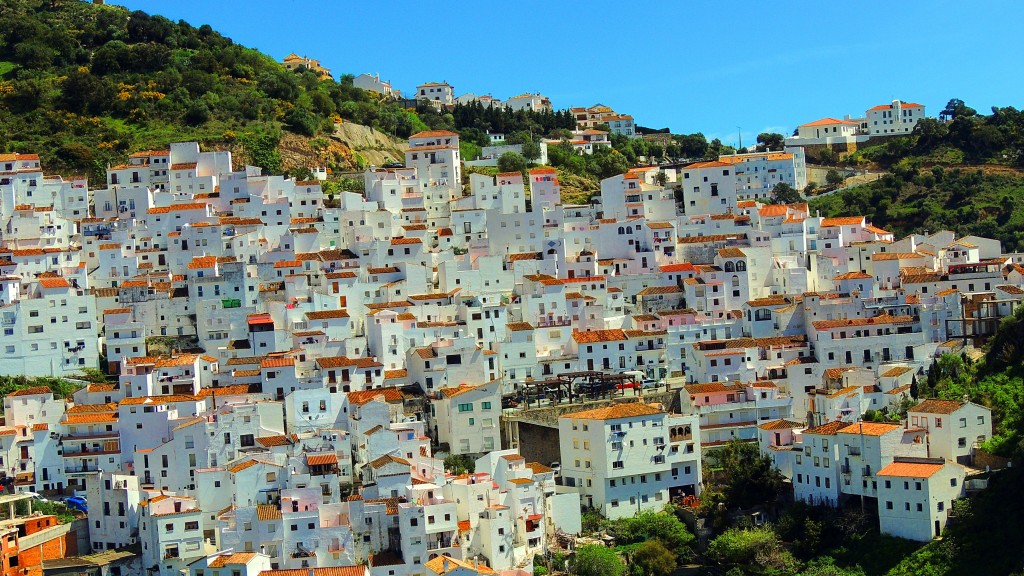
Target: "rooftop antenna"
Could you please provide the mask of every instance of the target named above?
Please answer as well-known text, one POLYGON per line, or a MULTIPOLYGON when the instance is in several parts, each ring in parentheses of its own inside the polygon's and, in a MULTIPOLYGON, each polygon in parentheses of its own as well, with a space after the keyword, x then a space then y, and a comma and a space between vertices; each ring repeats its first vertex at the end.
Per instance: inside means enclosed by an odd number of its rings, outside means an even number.
POLYGON ((742 142, 742 138, 741 127, 737 125, 738 136, 739 146, 737 152, 738 152, 743 149, 742 142))

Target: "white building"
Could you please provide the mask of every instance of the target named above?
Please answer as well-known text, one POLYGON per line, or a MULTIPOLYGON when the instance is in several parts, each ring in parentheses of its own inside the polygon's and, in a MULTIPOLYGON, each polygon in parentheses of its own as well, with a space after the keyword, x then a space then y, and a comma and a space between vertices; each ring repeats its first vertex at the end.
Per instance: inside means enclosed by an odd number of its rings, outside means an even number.
POLYGON ((420 100, 427 101, 436 106, 440 107, 454 104, 454 92, 453 87, 445 82, 439 83, 431 82, 417 86, 415 99, 420 100))
POLYGON ((379 93, 387 97, 400 97, 400 92, 394 89, 389 81, 381 81, 379 73, 372 75, 365 73, 357 76, 353 79, 353 85, 358 88, 379 93))
POLYGON ((918 121, 925 117, 925 107, 921 104, 905 102, 898 100, 893 100, 891 104, 875 106, 866 110, 867 133, 872 136, 907 135, 911 133, 918 121))
POLYGON ((609 519, 630 516, 641 510, 660 510, 670 499, 698 493, 701 481, 700 448, 697 419, 691 417, 670 415, 661 408, 638 401, 562 415, 559 419, 559 437, 562 475, 565 485, 578 489, 585 506, 596 508, 609 519))
POLYGON ((881 532, 888 535, 919 541, 927 541, 939 536, 947 524, 956 499, 964 495, 965 470, 963 466, 942 459, 920 458, 899 458, 878 472, 878 512, 881 532))

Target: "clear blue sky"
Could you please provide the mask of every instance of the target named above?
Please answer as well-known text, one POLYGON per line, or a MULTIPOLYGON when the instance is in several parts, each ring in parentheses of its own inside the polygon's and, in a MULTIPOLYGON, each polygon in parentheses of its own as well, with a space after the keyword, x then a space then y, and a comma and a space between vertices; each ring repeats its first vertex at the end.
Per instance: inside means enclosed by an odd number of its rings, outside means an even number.
POLYGON ((524 92, 543 92, 557 108, 604 103, 652 128, 670 127, 674 133, 699 131, 735 145, 738 125, 748 145, 760 131, 792 132, 796 125, 828 116, 861 115, 868 107, 898 99, 925 104, 928 115, 936 115, 953 96, 984 113, 993 105, 1022 107, 1024 82, 1020 24, 1024 19, 1024 1, 965 2, 952 0, 880 2, 789 1, 705 2, 521 1, 508 3, 275 0, 109 0, 114 3, 198 25, 209 24, 227 37, 280 59, 292 52, 318 59, 334 73, 377 73, 407 94, 425 81, 448 81, 458 95, 470 92, 504 98, 524 92))

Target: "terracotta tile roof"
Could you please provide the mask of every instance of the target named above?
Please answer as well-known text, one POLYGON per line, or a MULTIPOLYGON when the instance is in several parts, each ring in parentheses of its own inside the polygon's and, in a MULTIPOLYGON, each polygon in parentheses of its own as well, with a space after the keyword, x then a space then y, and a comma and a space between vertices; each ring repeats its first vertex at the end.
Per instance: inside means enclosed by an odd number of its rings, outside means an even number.
POLYGON ((827 330, 845 327, 856 327, 880 325, 913 324, 914 320, 913 316, 896 316, 883 314, 878 316, 870 318, 854 318, 818 321, 812 322, 812 324, 816 330, 827 330))
POLYGON ((148 209, 147 214, 160 214, 169 213, 175 211, 198 210, 205 210, 208 205, 204 203, 185 203, 162 207, 156 207, 148 209))
POLYGON ((582 419, 593 420, 605 420, 636 417, 660 414, 665 414, 664 410, 642 402, 631 402, 627 403, 622 403, 607 407, 565 414, 561 415, 560 418, 582 419))
POLYGON ((258 576, 365 576, 368 574, 366 566, 360 565, 355 566, 306 568, 290 569, 266 570, 260 572, 258 576))
POLYGON ((928 478, 941 470, 944 464, 931 463, 894 462, 879 470, 877 474, 880 477, 891 477, 928 478))
POLYGON ((99 412, 116 412, 118 405, 115 403, 104 403, 102 404, 83 404, 75 405, 69 408, 66 413, 69 414, 94 413, 99 412))
POLYGON ((840 281, 846 280, 865 279, 871 279, 872 276, 863 272, 858 271, 854 271, 838 275, 833 280, 840 281))
MULTIPOLYGON (((409 139, 414 139, 438 137, 458 137, 459 135, 454 132, 443 130, 429 130, 419 132, 410 136, 409 139)), ((447 86, 447 83, 427 83, 420 86, 447 86)))
POLYGON ((713 393, 742 391, 742 387, 736 383, 722 382, 713 382, 709 383, 702 383, 685 385, 684 389, 691 395, 713 393))
POLYGON ((865 223, 865 216, 849 216, 847 217, 842 217, 826 218, 822 220, 821 227, 851 226, 860 225, 865 223))
POLYGON ((716 242, 725 242, 731 240, 735 240, 743 237, 743 234, 736 233, 736 234, 701 235, 685 237, 681 237, 677 239, 677 243, 682 244, 713 243, 716 242))
POLYGON ((648 296, 655 295, 674 294, 681 293, 682 289, 677 286, 673 285, 671 286, 652 286, 644 289, 637 293, 637 296, 648 296))
POLYGON ((913 370, 912 368, 904 366, 897 366, 899 367, 894 367, 881 374, 882 377, 897 377, 913 370))
POLYGON ((868 436, 881 436, 888 433, 903 428, 898 424, 883 423, 871 422, 858 422, 849 425, 839 430, 839 433, 848 434, 860 434, 868 436))
POLYGON ((295 366, 295 358, 291 357, 275 357, 271 358, 266 358, 262 360, 260 365, 261 369, 272 368, 278 368, 295 366))
MULTIPOLYGON (((727 340, 707 341, 700 341, 693 344, 694 348, 702 350, 711 350, 735 348, 783 347, 786 346, 804 346, 806 343, 806 336, 799 335, 797 336, 783 336, 759 338, 736 338, 727 340)), ((663 311, 662 316, 666 315, 663 311)))
POLYGON ((580 331, 573 331, 573 338, 576 343, 593 343, 600 342, 623 341, 628 338, 622 329, 610 329, 608 330, 580 331))
POLYGON ((862 388, 858 386, 848 386, 832 392, 826 395, 827 398, 837 398, 850 395, 862 390, 862 388))
POLYGON ((671 264, 663 265, 659 267, 660 272, 664 273, 681 272, 696 272, 696 268, 692 264, 688 263, 677 263, 671 264))
POLYGON ((409 461, 403 458, 389 454, 387 454, 369 462, 369 465, 374 468, 380 468, 390 463, 394 463, 406 466, 410 465, 409 461))
POLYGON ((733 164, 717 161, 708 161, 704 162, 696 162, 692 164, 686 166, 682 168, 683 171, 694 169, 715 168, 720 167, 731 167, 733 164))
POLYGON ((337 454, 333 453, 321 454, 310 454, 306 453, 306 462, 307 466, 314 466, 336 464, 338 463, 338 459, 337 454))
POLYGON ((904 260, 922 258, 924 257, 920 254, 916 253, 877 253, 872 256, 875 261, 881 261, 904 260))
POLYGON ((251 459, 234 465, 227 468, 228 471, 234 474, 243 471, 260 463, 262 463, 256 460, 251 459))
POLYGON ((113 423, 119 421, 115 412, 99 412, 97 413, 71 414, 65 415, 63 423, 68 425, 81 424, 104 423, 113 423))
POLYGON ((26 396, 33 395, 52 394, 52 390, 46 386, 38 386, 23 389, 12 392, 7 395, 9 397, 26 396))
POLYGON ((348 318, 350 316, 346 309, 340 309, 336 310, 314 311, 304 313, 308 320, 318 320, 342 318, 348 318))
POLYGON ((427 569, 439 576, 444 576, 453 572, 464 572, 468 574, 497 574, 494 570, 483 564, 476 564, 442 555, 428 561, 424 565, 427 569))
POLYGON ((261 505, 259 504, 256 506, 257 510, 257 519, 260 521, 267 521, 278 520, 283 517, 281 510, 278 506, 270 505, 261 505))
POLYGON ((146 396, 125 398, 120 401, 119 405, 159 405, 180 402, 193 402, 197 400, 197 397, 188 395, 167 395, 165 396, 146 396))
POLYGON ((846 367, 835 367, 826 369, 824 374, 827 379, 840 379, 843 373, 854 369, 854 367, 848 366, 846 367))
MULTIPOLYGON (((885 104, 881 105, 875 106, 869 109, 869 111, 877 111, 888 110, 893 109, 893 104, 885 104)), ((918 108, 923 107, 921 104, 906 102, 901 102, 900 104, 901 108, 918 108)))
POLYGON ((284 435, 275 435, 269 436, 259 437, 255 439, 256 442, 265 447, 273 447, 290 445, 293 443, 291 437, 284 435))
POLYGON ((804 430, 803 434, 826 435, 836 435, 840 429, 849 425, 847 422, 835 421, 804 430))
POLYGON ((464 385, 439 389, 438 392, 446 398, 452 398, 460 395, 480 388, 480 386, 464 385))
POLYGON ((964 405, 963 401, 932 399, 927 399, 915 406, 910 408, 908 412, 939 414, 952 414, 964 405))
POLYGON ((747 301, 747 304, 752 307, 775 306, 782 306, 791 303, 790 299, 784 295, 773 295, 766 297, 747 301))
POLYGON ((208 568, 223 568, 229 565, 247 564, 258 556, 256 553, 228 553, 218 555, 211 561, 207 565, 208 568))
POLYGON ((384 376, 385 380, 390 379, 395 379, 404 378, 408 376, 408 371, 405 369, 399 369, 395 370, 384 370, 384 376))
POLYGON ((804 425, 797 422, 784 419, 777 419, 779 420, 774 420, 758 425, 759 429, 767 431, 792 429, 801 427, 804 425))
POLYGON ((384 401, 391 403, 399 402, 403 401, 404 396, 399 388, 390 387, 375 389, 349 392, 347 396, 349 403, 359 406, 363 405, 378 397, 382 397, 384 401))
POLYGON ((322 369, 326 369, 344 367, 369 368, 384 366, 383 364, 372 358, 361 357, 353 358, 342 356, 334 357, 321 357, 316 360, 316 364, 322 369))
POLYGON ((70 286, 69 282, 63 278, 57 277, 55 278, 39 278, 38 282, 42 288, 48 289, 69 288, 70 286))
POLYGON ((512 331, 524 331, 533 330, 535 327, 528 322, 512 322, 507 324, 507 330, 512 331))
POLYGON ((828 117, 809 123, 801 125, 800 127, 813 127, 833 125, 839 124, 842 125, 848 125, 859 126, 858 122, 832 118, 828 117))

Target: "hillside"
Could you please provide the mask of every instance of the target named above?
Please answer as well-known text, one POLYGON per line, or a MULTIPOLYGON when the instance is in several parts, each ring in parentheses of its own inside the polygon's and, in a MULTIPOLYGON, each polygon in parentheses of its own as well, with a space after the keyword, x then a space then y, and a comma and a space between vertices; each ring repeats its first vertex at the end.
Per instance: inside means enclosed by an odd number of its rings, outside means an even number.
POLYGON ((100 182, 106 165, 120 163, 131 151, 165 147, 173 141, 195 140, 208 147, 223 147, 235 150, 239 163, 252 163, 273 172, 326 164, 336 171, 358 170, 363 162, 394 158, 401 145, 399 139, 427 126, 413 113, 351 86, 349 76, 340 81, 321 80, 310 71, 290 72, 269 56, 237 44, 206 26, 197 27, 136 11, 72 0, 7 0, 0 5, 0 150, 39 153, 46 168, 62 174, 85 174, 100 182), (353 123, 369 124, 378 134, 367 138, 353 123))
POLYGON ((916 169, 886 174, 880 180, 810 200, 811 210, 820 210, 823 216, 866 215, 872 223, 894 233, 899 237, 911 233, 949 229, 961 235, 976 235, 1000 239, 1005 251, 1024 251, 1024 174, 1010 170, 996 173, 975 167, 948 167, 936 166, 929 169, 916 169))
POLYGON ((941 113, 941 119, 927 118, 920 121, 910 136, 893 138, 883 144, 862 149, 839 161, 838 166, 871 167, 889 171, 882 179, 810 201, 811 207, 826 216, 867 215, 873 223, 901 236, 907 233, 951 229, 962 235, 972 234, 1000 239, 1006 252, 1024 250, 1024 146, 1024 113, 1012 107, 993 107, 991 115, 983 115, 954 98, 941 113))

